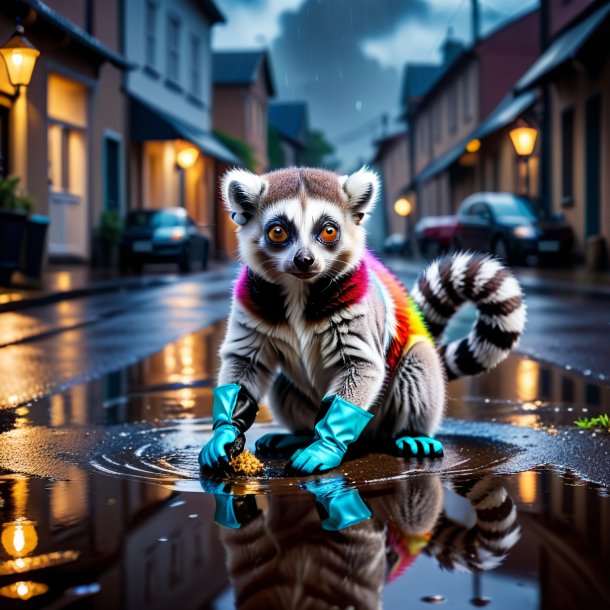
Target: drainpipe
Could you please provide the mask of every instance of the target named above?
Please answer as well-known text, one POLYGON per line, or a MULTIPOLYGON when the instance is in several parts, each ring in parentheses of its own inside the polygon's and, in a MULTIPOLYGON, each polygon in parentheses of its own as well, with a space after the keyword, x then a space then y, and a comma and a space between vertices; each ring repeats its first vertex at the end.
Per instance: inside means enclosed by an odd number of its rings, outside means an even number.
MULTIPOLYGON (((552 135, 551 115, 552 117, 550 84, 548 82, 543 84, 542 88, 541 111, 541 130, 539 176, 539 197, 545 212, 550 213, 552 209, 551 165, 552 161, 552 135)), ((540 50, 541 54, 546 50, 549 44, 549 25, 550 19, 549 0, 542 0, 540 11, 540 50)))

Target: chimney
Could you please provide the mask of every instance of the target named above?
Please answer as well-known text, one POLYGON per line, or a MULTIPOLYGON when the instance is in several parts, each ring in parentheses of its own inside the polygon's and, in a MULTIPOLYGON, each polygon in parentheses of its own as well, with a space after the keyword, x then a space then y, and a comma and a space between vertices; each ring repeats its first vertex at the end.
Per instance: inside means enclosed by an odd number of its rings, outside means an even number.
POLYGON ((471 24, 472 42, 472 46, 474 46, 479 42, 480 38, 480 27, 481 23, 480 18, 480 9, 479 0, 471 0, 471 24))
POLYGON ((447 65, 452 62, 455 57, 456 57, 462 52, 464 47, 461 41, 458 40, 453 37, 453 28, 448 28, 446 37, 442 47, 443 64, 447 65))

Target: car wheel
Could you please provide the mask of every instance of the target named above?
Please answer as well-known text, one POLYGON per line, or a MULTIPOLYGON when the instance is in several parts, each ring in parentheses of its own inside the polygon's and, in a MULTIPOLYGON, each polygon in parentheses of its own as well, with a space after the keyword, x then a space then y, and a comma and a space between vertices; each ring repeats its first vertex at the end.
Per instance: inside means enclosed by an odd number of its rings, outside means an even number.
POLYGON ((499 236, 494 239, 492 246, 492 252, 496 258, 509 263, 510 261, 509 251, 505 239, 499 236))
POLYGON ((141 274, 143 269, 143 261, 135 257, 134 256, 131 260, 131 267, 134 273, 137 274, 141 274))
POLYGON ((191 253, 189 248, 184 248, 180 256, 179 262, 179 266, 180 272, 185 273, 190 272, 192 267, 191 253))

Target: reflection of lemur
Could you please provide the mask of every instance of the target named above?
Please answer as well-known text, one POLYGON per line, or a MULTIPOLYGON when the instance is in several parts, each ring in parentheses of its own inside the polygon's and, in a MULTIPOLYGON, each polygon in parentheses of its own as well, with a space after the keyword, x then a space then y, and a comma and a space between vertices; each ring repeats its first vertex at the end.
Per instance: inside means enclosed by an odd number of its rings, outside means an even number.
POLYGON ((505 489, 489 480, 478 481, 466 494, 477 514, 476 524, 471 529, 451 520, 443 513, 443 489, 437 476, 399 480, 390 491, 382 492, 369 490, 364 499, 373 513, 373 518, 337 532, 323 530, 311 497, 270 496, 267 509, 262 512, 251 511, 239 529, 222 529, 222 539, 227 551, 227 562, 235 590, 236 606, 242 610, 263 608, 271 610, 338 608, 372 609, 381 607, 380 599, 384 583, 399 577, 421 552, 436 558, 443 568, 476 571, 493 569, 502 561, 520 536, 516 510, 505 489))
POLYGON ((338 467, 349 444, 357 440, 387 440, 400 455, 442 455, 442 444, 430 438, 441 421, 445 400, 445 379, 482 372, 502 361, 519 339, 526 315, 517 280, 497 261, 481 255, 459 254, 431 264, 410 296, 396 278, 366 250, 363 219, 372 208, 379 188, 377 175, 365 168, 344 178, 325 170, 292 168, 260 176, 238 169, 228 172, 223 181, 223 197, 238 227, 239 253, 245 264, 236 285, 227 333, 221 351, 222 363, 214 403, 214 435, 199 455, 202 467, 214 467, 226 459, 227 448, 253 423, 258 402, 268 390, 271 407, 278 419, 301 438, 265 437, 256 446, 262 453, 283 444, 297 449, 289 462, 295 471, 307 473, 338 467), (468 338, 435 348, 431 337, 440 335, 455 310, 466 301, 475 302, 480 316, 468 338))

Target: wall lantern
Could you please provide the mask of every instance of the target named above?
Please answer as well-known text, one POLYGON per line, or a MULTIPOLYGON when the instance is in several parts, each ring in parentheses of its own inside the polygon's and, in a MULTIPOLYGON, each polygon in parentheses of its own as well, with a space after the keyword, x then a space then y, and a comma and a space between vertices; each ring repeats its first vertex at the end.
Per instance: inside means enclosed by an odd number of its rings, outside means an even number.
POLYGON ((197 161, 199 157, 199 150, 195 147, 191 146, 183 149, 178 152, 176 156, 176 162, 179 167, 183 169, 187 169, 193 167, 197 161))
POLYGON ((405 198, 400 198, 394 202, 394 210, 396 214, 402 217, 407 217, 412 211, 413 206, 409 200, 405 198))
POLYGON ((478 139, 472 139, 467 143, 465 148, 468 153, 474 153, 478 152, 481 147, 481 141, 478 139))
POLYGON ((525 158, 530 156, 534 149, 538 133, 538 130, 532 127, 524 126, 518 126, 509 131, 509 135, 517 155, 525 158))
POLYGON ((17 25, 16 31, 10 39, 0 48, 0 52, 5 62, 10 82, 14 87, 29 86, 37 58, 41 52, 27 39, 22 25, 17 25))
POLYGON ((529 158, 533 152, 537 138, 538 130, 527 125, 523 120, 519 120, 516 126, 509 131, 509 136, 519 160, 523 167, 525 183, 522 195, 530 196, 530 175, 529 158))

